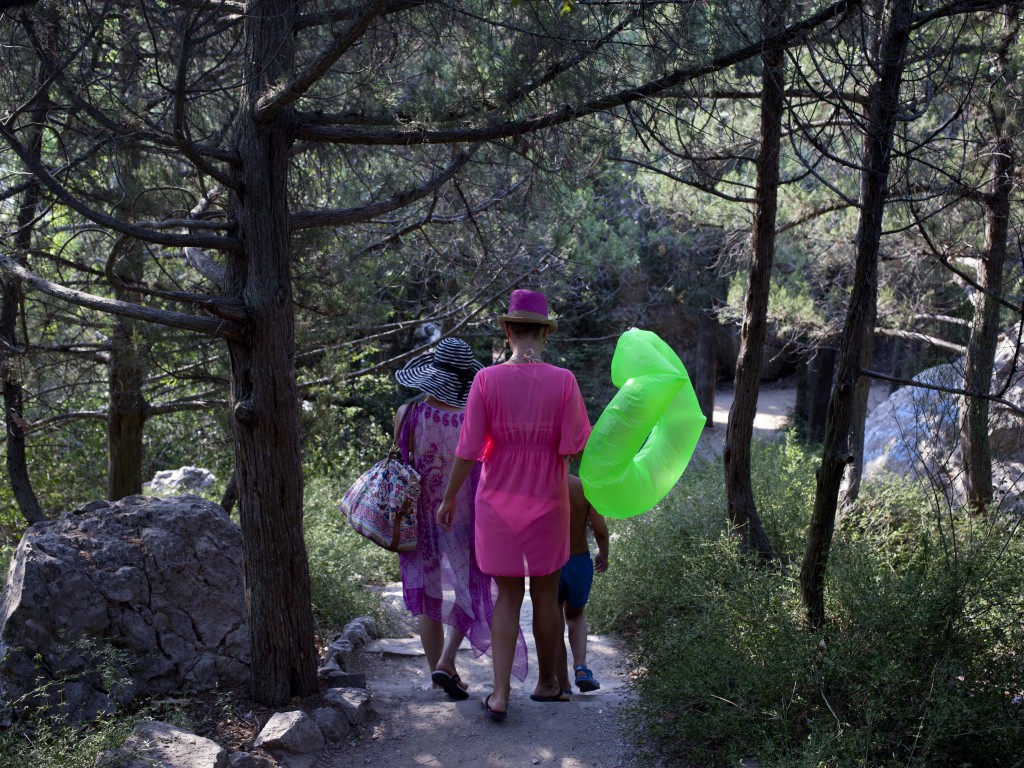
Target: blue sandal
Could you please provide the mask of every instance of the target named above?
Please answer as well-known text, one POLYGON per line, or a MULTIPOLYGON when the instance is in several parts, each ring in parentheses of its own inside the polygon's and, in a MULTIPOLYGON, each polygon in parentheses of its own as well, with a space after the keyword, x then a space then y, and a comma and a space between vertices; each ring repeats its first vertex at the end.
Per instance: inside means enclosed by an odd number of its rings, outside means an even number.
POLYGON ((600 684, 594 679, 592 671, 582 664, 574 666, 575 682, 581 692, 591 692, 600 689, 600 684))

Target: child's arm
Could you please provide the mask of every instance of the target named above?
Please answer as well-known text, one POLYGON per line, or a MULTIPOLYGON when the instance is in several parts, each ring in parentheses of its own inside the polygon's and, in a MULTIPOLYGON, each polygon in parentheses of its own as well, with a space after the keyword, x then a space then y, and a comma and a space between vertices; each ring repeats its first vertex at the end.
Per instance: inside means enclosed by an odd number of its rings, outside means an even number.
POLYGON ((590 505, 588 515, 589 522, 593 531, 595 540, 598 546, 599 551, 594 561, 594 570, 599 573, 605 572, 608 566, 609 550, 609 533, 606 522, 603 516, 590 505))

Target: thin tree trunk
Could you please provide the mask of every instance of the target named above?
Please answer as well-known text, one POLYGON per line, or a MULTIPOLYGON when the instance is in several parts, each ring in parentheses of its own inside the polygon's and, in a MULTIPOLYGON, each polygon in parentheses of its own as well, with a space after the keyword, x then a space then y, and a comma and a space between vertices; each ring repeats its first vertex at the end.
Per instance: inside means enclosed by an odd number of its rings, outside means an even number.
MULTIPOLYGON (((114 321, 111 358, 109 370, 109 398, 107 420, 108 469, 107 478, 108 499, 115 500, 142 492, 144 431, 147 405, 142 392, 146 369, 135 335, 143 331, 135 321, 128 318, 116 317, 114 321)), ((132 298, 123 290, 115 289, 115 298, 126 300, 132 298)))
MULTIPOLYGON (((140 342, 147 330, 145 324, 126 317, 114 316, 111 337, 112 346, 108 376, 109 392, 107 423, 108 468, 107 479, 108 499, 115 500, 142 492, 143 478, 144 432, 147 415, 147 404, 143 394, 146 371, 144 344, 140 342)), ((131 301, 135 297, 123 288, 119 281, 138 282, 143 278, 143 252, 140 242, 121 238, 114 247, 119 253, 115 255, 115 269, 114 295, 118 300, 131 301)), ((139 213, 135 204, 140 191, 133 174, 135 153, 130 150, 126 153, 117 176, 126 197, 120 211, 125 219, 136 218, 139 213)))
MULTIPOLYGON (((856 384, 852 403, 850 435, 850 460, 845 469, 841 485, 839 505, 841 509, 847 509, 855 503, 858 497, 863 473, 864 451, 864 443, 871 382, 867 377, 859 377, 856 384)), ((864 341, 860 365, 863 370, 871 367, 874 333, 868 332, 864 341)), ((877 309, 875 303, 872 303, 872 315, 869 321, 869 328, 874 329, 877 309)))
MULTIPOLYGON (((906 354, 907 344, 901 339, 897 339, 893 340, 890 362, 891 375, 895 378, 900 378, 905 376, 904 372, 906 368, 906 354)), ((890 395, 898 389, 899 385, 894 381, 888 384, 887 390, 890 395)))
MULTIPOLYGON (((977 278, 980 289, 974 295, 974 314, 965 363, 965 390, 988 394, 991 388, 992 376, 999 331, 999 302, 1003 289, 1003 274, 1007 251, 1010 202, 1015 161, 1012 138, 998 137, 993 152, 993 177, 990 191, 986 198, 986 249, 977 278)), ((960 426, 961 448, 964 461, 963 488, 968 508, 974 513, 983 514, 992 501, 992 458, 989 440, 989 401, 983 397, 967 397, 962 401, 960 426)))
POLYGON ((715 395, 717 380, 717 364, 718 352, 716 343, 719 325, 717 320, 710 310, 700 311, 696 351, 697 365, 692 378, 698 402, 709 426, 713 424, 715 395))
POLYGON ((836 350, 830 347, 818 347, 808 366, 809 375, 808 384, 809 395, 807 441, 815 444, 823 442, 824 438, 828 403, 831 396, 837 356, 836 350))
POLYGON ((233 469, 231 475, 226 486, 219 505, 229 514, 233 509, 238 497, 237 474, 233 469))
POLYGON ((793 411, 793 422, 802 436, 806 438, 809 428, 809 383, 810 371, 808 350, 804 348, 799 351, 795 368, 795 379, 796 387, 793 411))
POLYGON ((254 113, 259 97, 290 73, 294 51, 291 33, 297 4, 288 0, 253 0, 248 3, 245 23, 245 72, 236 145, 241 162, 240 191, 236 198, 240 236, 245 253, 230 257, 226 276, 229 294, 244 301, 249 318, 247 343, 230 342, 232 427, 234 436, 240 522, 243 530, 243 558, 252 652, 253 698, 274 707, 317 691, 316 656, 307 559, 303 531, 303 484, 294 353, 294 311, 290 273, 291 251, 288 203, 288 167, 291 139, 286 124, 288 110, 267 122, 257 123, 254 113))
POLYGON ((824 626, 824 579, 833 536, 839 491, 844 469, 850 460, 850 432, 853 421, 853 401, 865 345, 874 327, 879 251, 895 127, 900 105, 899 96, 908 42, 914 0, 891 0, 888 25, 880 50, 879 75, 869 91, 860 193, 860 217, 856 241, 856 263, 853 287, 843 330, 836 381, 829 403, 821 465, 818 471, 815 499, 800 576, 802 603, 811 627, 824 626))
MULTIPOLYGON (((23 391, 18 374, 17 328, 19 312, 23 298, 20 281, 12 275, 0 275, 0 371, 3 382, 4 416, 6 431, 6 464, 13 495, 24 518, 31 524, 47 519, 33 489, 28 469, 23 402, 23 391)), ((36 216, 40 194, 39 182, 30 181, 21 198, 14 241, 16 254, 27 254, 31 248, 33 225, 36 216)), ((48 95, 43 90, 31 110, 33 118, 26 144, 36 158, 41 155, 43 128, 49 103, 48 95)), ((17 256, 20 263, 24 263, 24 259, 17 256)))
MULTIPOLYGON (((729 520, 734 529, 740 534, 742 549, 758 553, 763 559, 773 559, 774 552, 762 524, 754 501, 750 467, 750 454, 765 336, 771 273, 774 256, 783 102, 785 52, 780 47, 764 51, 762 77, 760 146, 756 162, 757 174, 756 199, 748 280, 739 354, 736 368, 733 405, 730 410, 723 456, 729 520)), ((784 25, 782 5, 774 0, 763 0, 762 9, 766 36, 772 34, 784 25)))
MULTIPOLYGON (((147 332, 145 324, 126 317, 114 316, 111 337, 112 346, 108 374, 107 454, 108 462, 107 483, 108 499, 115 500, 142 492, 145 424, 147 417, 147 405, 143 392, 147 370, 144 337, 147 332)), ((116 209, 122 220, 135 220, 146 214, 144 187, 138 182, 137 171, 141 161, 137 147, 129 145, 122 149, 120 161, 115 170, 120 196, 116 209)), ((130 302, 136 297, 123 287, 123 283, 137 283, 143 281, 145 252, 141 243, 130 238, 119 238, 113 247, 112 266, 115 277, 113 284, 115 298, 130 302)), ((137 25, 133 19, 124 19, 121 24, 124 35, 136 35, 134 44, 126 44, 116 64, 124 74, 124 83, 132 82, 131 73, 139 69, 137 25)))

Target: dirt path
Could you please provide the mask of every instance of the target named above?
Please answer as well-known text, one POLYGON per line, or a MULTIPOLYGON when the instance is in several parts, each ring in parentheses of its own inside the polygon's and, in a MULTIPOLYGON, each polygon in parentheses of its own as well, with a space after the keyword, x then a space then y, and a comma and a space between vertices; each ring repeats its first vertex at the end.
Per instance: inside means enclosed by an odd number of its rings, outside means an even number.
MULTIPOLYGON (((588 645, 588 662, 602 686, 598 692, 573 695, 571 703, 539 703, 528 700, 536 682, 536 657, 530 625, 531 609, 527 595, 521 618, 530 654, 530 673, 523 684, 514 679, 508 719, 500 724, 486 719, 479 699, 490 691, 491 669, 489 656, 476 658, 466 644, 458 655, 459 672, 470 685, 470 699, 453 703, 441 691, 432 689, 418 636, 380 640, 366 647, 358 656, 366 674, 376 713, 359 741, 323 754, 315 768, 348 768, 365 765, 402 767, 425 766, 432 768, 519 768, 527 766, 630 768, 634 765, 617 716, 629 696, 625 685, 629 667, 623 649, 611 638, 591 635, 588 645)), ((400 601, 400 585, 393 585, 385 594, 390 602, 400 601)))
MULTIPOLYGON (((392 585, 384 594, 403 626, 399 633, 406 636, 377 641, 357 655, 373 695, 375 714, 358 739, 322 754, 313 768, 349 768, 366 765, 400 768, 419 766, 434 768, 518 768, 550 765, 559 768, 635 768, 638 764, 625 733, 621 715, 629 700, 627 651, 613 638, 591 635, 588 645, 588 663, 603 687, 595 693, 573 695, 570 703, 539 703, 528 700, 536 682, 536 657, 531 628, 531 607, 527 596, 521 619, 530 652, 530 674, 524 684, 514 680, 508 719, 500 724, 486 719, 479 699, 490 691, 491 671, 489 656, 476 659, 465 644, 458 656, 459 673, 470 683, 470 699, 453 703, 440 691, 432 689, 418 637, 401 604, 400 585, 392 585)), ((754 434, 762 438, 783 428, 793 404, 794 390, 778 388, 761 390, 754 434)), ((716 395, 714 426, 704 431, 694 458, 716 461, 721 455, 732 392, 723 390, 716 395)))

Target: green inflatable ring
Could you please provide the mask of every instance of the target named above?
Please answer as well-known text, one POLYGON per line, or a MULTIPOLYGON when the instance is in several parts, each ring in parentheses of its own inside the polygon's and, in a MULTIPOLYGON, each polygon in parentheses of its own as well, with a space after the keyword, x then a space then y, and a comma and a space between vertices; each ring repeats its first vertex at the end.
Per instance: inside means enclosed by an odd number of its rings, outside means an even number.
POLYGON ((654 333, 631 328, 618 339, 611 366, 612 382, 619 390, 600 416, 592 431, 583 455, 579 473, 587 499, 600 514, 613 518, 627 518, 650 510, 675 486, 690 460, 706 421, 685 368, 673 350, 654 333))

